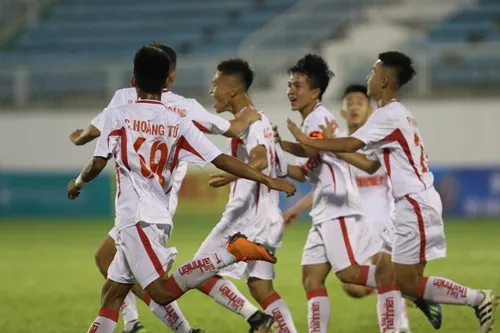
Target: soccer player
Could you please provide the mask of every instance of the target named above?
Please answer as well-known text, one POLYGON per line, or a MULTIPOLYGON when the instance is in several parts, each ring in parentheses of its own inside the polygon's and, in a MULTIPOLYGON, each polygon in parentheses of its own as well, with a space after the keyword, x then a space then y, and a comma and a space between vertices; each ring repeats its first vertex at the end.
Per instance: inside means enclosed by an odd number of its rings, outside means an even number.
MULTIPOLYGON (((442 215, 442 205, 440 196, 433 186, 433 176, 429 169, 428 160, 415 118, 397 99, 401 88, 412 79, 415 74, 411 59, 403 53, 392 51, 379 54, 368 78, 368 93, 376 102, 378 108, 364 125, 349 137, 324 140, 312 140, 303 134, 292 121, 288 120, 288 128, 299 142, 308 147, 336 153, 354 153, 363 148, 374 149, 376 156, 375 161, 360 154, 353 154, 344 158, 357 167, 369 171, 377 170, 382 164, 391 181, 395 202, 396 222, 392 250, 392 259, 397 285, 386 292, 390 293, 399 290, 408 296, 430 300, 443 304, 467 305, 473 308, 479 320, 480 332, 484 333, 492 330, 495 309, 498 301, 493 291, 473 289, 455 282, 447 278, 434 276, 424 277, 424 271, 427 261, 438 259, 446 256, 446 246, 442 215)), ((384 314, 391 312, 401 304, 396 303, 387 303, 384 314)))
MULTIPOLYGON (((171 48, 163 44, 153 43, 148 45, 161 49, 171 58, 171 66, 169 75, 167 79, 166 86, 162 93, 162 101, 166 104, 167 110, 177 113, 181 117, 191 119, 200 130, 214 134, 221 134, 231 137, 242 133, 254 121, 261 117, 255 110, 247 110, 241 113, 241 117, 230 122, 205 110, 196 100, 185 98, 172 92, 171 88, 175 80, 177 57, 176 52, 171 48)), ((160 306, 150 299, 148 295, 143 293, 140 287, 136 286, 133 290, 135 294, 144 300, 154 314, 176 333, 197 333, 198 329, 191 329, 189 323, 180 310, 178 304, 174 302, 165 307, 160 306)), ((109 266, 116 252, 115 242, 116 238, 116 229, 112 228, 96 252, 96 263, 102 274, 106 277, 109 266)), ((90 125, 84 130, 80 129, 74 131, 70 136, 71 141, 76 145, 83 145, 98 137, 103 128, 106 109, 91 121, 90 125)), ((125 324, 124 333, 140 333, 143 328, 139 318, 134 295, 130 293, 126 298, 121 311, 125 324)), ((187 163, 181 162, 176 169, 171 183, 165 187, 166 192, 169 197, 169 210, 172 217, 175 213, 178 200, 178 194, 184 177, 187 171, 187 163)), ((137 93, 134 87, 117 90, 107 108, 137 102, 137 93)))
POLYGON ((202 167, 211 163, 220 169, 263 184, 273 189, 283 191, 292 196, 295 190, 293 185, 283 180, 271 178, 249 167, 234 157, 223 154, 189 121, 184 121, 172 112, 165 112, 165 106, 161 101, 161 93, 169 73, 170 61, 165 52, 153 47, 141 47, 134 59, 134 78, 139 102, 107 109, 104 126, 93 157, 77 179, 68 183, 68 198, 75 199, 85 184, 95 178, 105 167, 109 158, 113 155, 117 167, 118 187, 116 199, 117 252, 109 268, 106 282, 103 288, 102 307, 97 318, 87 332, 110 333, 116 329, 119 308, 136 281, 157 304, 166 305, 180 297, 188 290, 194 288, 212 276, 220 269, 241 260, 262 260, 275 263, 276 259, 266 249, 247 240, 240 233, 231 238, 226 249, 184 264, 169 277, 165 274, 171 266, 177 251, 165 246, 173 224, 168 209, 169 199, 165 196, 163 186, 168 182, 179 161, 187 161, 202 167))
MULTIPOLYGON (((278 193, 258 183, 236 177, 225 172, 212 175, 210 185, 214 187, 220 187, 231 183, 230 196, 221 219, 207 237, 195 255, 195 258, 202 257, 221 249, 235 232, 239 231, 245 234, 249 239, 265 246, 273 251, 281 246, 282 235, 284 226, 280 209, 278 193)), ((246 299, 232 282, 222 278, 224 276, 240 279, 245 277, 251 295, 261 306, 267 315, 276 318, 277 332, 286 333, 297 332, 288 306, 275 290, 273 284, 275 274, 273 264, 261 261, 252 261, 227 267, 198 288, 220 304, 240 315, 251 325, 251 331, 255 330, 262 320, 269 319, 246 299)), ((254 74, 248 63, 242 59, 235 58, 223 61, 218 64, 216 73, 212 82, 211 93, 215 103, 216 113, 231 112, 237 119, 244 110, 255 108, 248 95, 248 91, 253 81, 254 74)), ((283 176, 279 169, 284 167, 276 159, 275 144, 271 122, 262 112, 261 119, 253 123, 240 137, 230 139, 231 154, 255 169, 272 177, 283 176)))
MULTIPOLYGON (((347 163, 330 153, 323 153, 296 143, 280 140, 283 150, 298 157, 298 165, 288 165, 288 176, 300 181, 308 180, 313 185, 312 224, 303 252, 302 263, 302 278, 308 301, 308 316, 309 332, 327 332, 330 315, 330 305, 324 283, 331 269, 343 283, 355 283, 377 287, 373 276, 370 282, 366 280, 375 269, 373 265, 358 265, 358 261, 363 262, 376 253, 366 253, 366 259, 354 254, 358 241, 354 232, 365 223, 362 219, 362 209, 358 190, 347 163)), ((289 69, 288 96, 292 110, 298 111, 303 118, 302 132, 309 137, 317 139, 322 138, 322 127, 325 123, 325 118, 337 128, 335 118, 321 103, 321 98, 333 75, 324 59, 317 55, 307 54, 289 69)))

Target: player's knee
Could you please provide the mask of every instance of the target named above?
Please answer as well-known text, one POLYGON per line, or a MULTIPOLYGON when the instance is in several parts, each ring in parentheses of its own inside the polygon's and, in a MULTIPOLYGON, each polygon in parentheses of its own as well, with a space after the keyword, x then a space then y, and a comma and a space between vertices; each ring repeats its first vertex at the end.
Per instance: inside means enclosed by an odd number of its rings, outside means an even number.
POLYGON ((396 274, 395 277, 395 281, 398 287, 402 294, 408 295, 411 296, 415 296, 415 292, 417 287, 417 282, 413 280, 415 279, 409 279, 403 275, 400 275, 396 274))
POLYGON ((384 285, 393 284, 397 281, 395 281, 394 273, 391 266, 383 265, 377 265, 375 272, 375 277, 377 285, 384 285))
POLYGON ((344 290, 350 297, 355 298, 362 298, 370 294, 371 290, 368 288, 361 286, 350 284, 344 284, 346 283, 342 284, 344 290))
POLYGON ((314 291, 316 290, 325 288, 324 280, 317 277, 311 274, 312 275, 304 275, 302 279, 302 281, 303 287, 306 292, 314 291))
POLYGON ((177 299, 177 297, 165 287, 165 283, 163 279, 159 279, 154 281, 145 288, 145 290, 152 300, 160 305, 165 306, 177 299))
POLYGON ((259 303, 275 292, 273 286, 272 281, 270 280, 263 280, 252 277, 248 279, 247 284, 250 293, 253 298, 259 303))
POLYGON ((100 271, 104 276, 107 276, 108 269, 116 253, 116 250, 114 242, 112 238, 108 236, 104 241, 99 247, 96 252, 94 256, 95 261, 96 265, 100 271))
POLYGON ((359 266, 355 265, 357 266, 351 266, 344 269, 340 271, 336 272, 336 275, 341 282, 351 284, 356 283, 359 272, 359 266))

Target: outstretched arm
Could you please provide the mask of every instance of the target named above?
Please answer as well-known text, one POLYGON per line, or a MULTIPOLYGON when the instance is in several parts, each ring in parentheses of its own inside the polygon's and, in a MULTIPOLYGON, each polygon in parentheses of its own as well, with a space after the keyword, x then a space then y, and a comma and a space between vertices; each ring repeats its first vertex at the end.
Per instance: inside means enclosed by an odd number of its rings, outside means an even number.
POLYGON ((303 182, 306 180, 305 175, 306 177, 305 172, 303 168, 297 165, 288 165, 287 171, 287 175, 291 178, 301 182, 303 182))
POLYGON ((85 130, 81 129, 76 130, 70 134, 70 139, 73 143, 74 144, 78 146, 84 145, 90 142, 101 135, 100 131, 97 128, 92 125, 89 125, 85 130))
POLYGON ((354 166, 370 174, 374 173, 382 166, 378 160, 372 160, 368 159, 365 155, 358 153, 337 153, 336 156, 341 159, 354 166))
POLYGON ((283 215, 284 223, 288 226, 306 210, 310 208, 311 208, 313 200, 313 196, 312 192, 311 192, 302 198, 294 205, 286 211, 283 215))
POLYGON ((230 128, 223 135, 227 137, 236 137, 247 130, 250 125, 254 122, 261 119, 261 115, 253 108, 247 108, 246 110, 242 111, 240 115, 236 118, 230 121, 230 128))
POLYGON ((212 162, 212 164, 221 170, 225 171, 238 177, 248 179, 263 184, 272 189, 285 192, 288 196, 292 196, 296 190, 293 184, 285 180, 271 178, 252 168, 243 162, 236 158, 225 154, 219 154, 212 162))

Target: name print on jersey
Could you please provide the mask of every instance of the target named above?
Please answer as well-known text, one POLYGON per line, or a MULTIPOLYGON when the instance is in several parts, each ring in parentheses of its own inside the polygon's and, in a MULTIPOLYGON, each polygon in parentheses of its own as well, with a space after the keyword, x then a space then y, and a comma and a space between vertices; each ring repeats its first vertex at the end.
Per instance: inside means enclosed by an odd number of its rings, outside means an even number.
POLYGON ((139 132, 152 135, 156 135, 165 136, 165 134, 170 137, 177 138, 179 129, 178 126, 168 125, 167 127, 167 131, 165 131, 165 126, 161 124, 152 124, 148 121, 144 121, 134 120, 125 119, 126 124, 127 122, 128 129, 139 132))

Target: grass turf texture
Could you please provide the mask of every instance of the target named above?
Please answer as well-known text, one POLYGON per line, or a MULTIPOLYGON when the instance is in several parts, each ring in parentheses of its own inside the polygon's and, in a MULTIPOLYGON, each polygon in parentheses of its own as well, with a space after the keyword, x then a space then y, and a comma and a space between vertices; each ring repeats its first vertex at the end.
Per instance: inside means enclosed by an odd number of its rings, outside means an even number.
MULTIPOLYGON (((0 296, 0 332, 19 333, 70 333, 85 332, 97 313, 103 280, 94 264, 93 253, 111 226, 111 221, 87 221, 83 220, 47 221, 2 220, 0 224, 0 296)), ((448 258, 428 264, 427 275, 436 274, 476 288, 490 288, 500 291, 500 255, 498 237, 500 233, 500 221, 448 221, 446 225, 448 245, 448 258)), ((285 232, 284 247, 278 253, 276 289, 288 303, 294 317, 298 332, 307 332, 307 312, 305 294, 301 285, 300 259, 302 249, 310 224, 297 222, 285 232)), ((351 299, 344 294, 336 278, 330 274, 327 286, 331 303, 332 314, 329 332, 377 332, 375 305, 377 298, 373 296, 360 300, 351 299)), ((226 310, 198 291, 192 290, 180 300, 181 308, 193 326, 205 328, 209 332, 248 332, 248 327, 242 318, 226 310)), ((170 245, 175 245, 180 252, 177 258, 176 265, 190 259, 219 216, 184 216, 177 217, 175 230, 170 245)), ((444 306, 444 322, 440 332, 447 333, 459 333, 479 332, 478 323, 471 308, 455 306, 444 306)), ((150 333, 170 331, 138 300, 140 318, 150 333)), ((424 317, 416 308, 410 308, 409 312, 413 333, 434 331, 424 317)), ((245 284, 238 280, 237 285, 249 297, 245 284)), ((120 318, 119 329, 121 333, 122 323, 120 318)))

